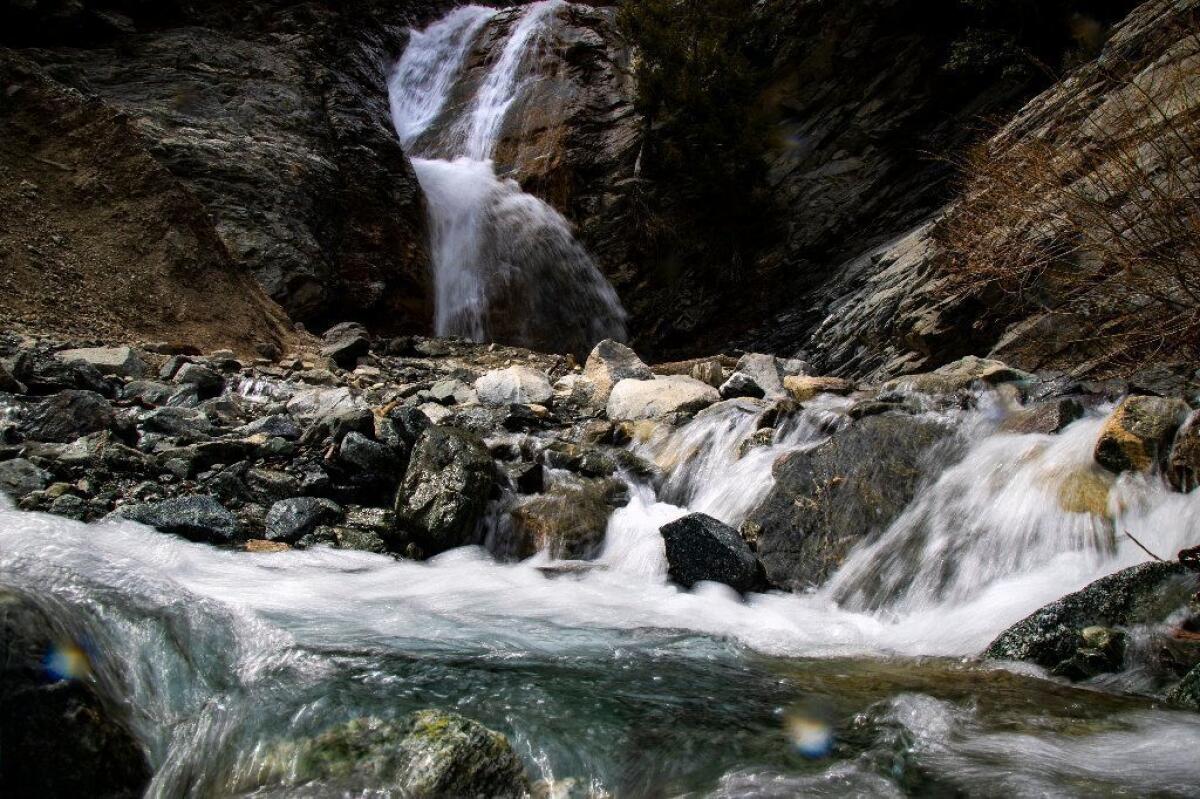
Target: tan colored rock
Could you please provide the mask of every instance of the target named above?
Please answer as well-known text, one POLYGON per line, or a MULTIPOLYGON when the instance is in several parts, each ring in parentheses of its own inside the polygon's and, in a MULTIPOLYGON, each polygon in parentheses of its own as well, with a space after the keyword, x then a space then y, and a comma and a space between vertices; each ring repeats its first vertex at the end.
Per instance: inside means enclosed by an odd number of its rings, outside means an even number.
POLYGON ((784 378, 783 385, 794 400, 804 402, 824 393, 842 395, 847 395, 855 391, 856 385, 852 382, 841 378, 831 377, 791 376, 784 378))
POLYGON ((1115 473, 1127 471, 1148 471, 1165 460, 1175 433, 1192 412, 1187 403, 1180 399, 1145 396, 1133 396, 1124 400, 1107 419, 1097 442, 1094 455, 1096 462, 1115 473))
POLYGON ((623 380, 649 380, 653 378, 653 371, 628 347, 609 338, 597 344, 587 358, 582 376, 590 388, 592 404, 597 408, 606 405, 615 386, 623 380))
POLYGON ((288 551, 292 548, 287 543, 257 539, 246 541, 245 550, 251 553, 278 553, 288 551))
POLYGON ((613 388, 607 406, 608 417, 613 420, 633 420, 658 418, 674 413, 691 413, 699 411, 719 401, 721 397, 717 390, 711 386, 687 376, 657 376, 652 380, 624 379, 613 388))
POLYGON ((1071 513, 1088 513, 1101 517, 1109 517, 1108 501, 1113 479, 1110 473, 1098 468, 1085 468, 1073 472, 1060 484, 1058 492, 1058 502, 1062 510, 1071 513))

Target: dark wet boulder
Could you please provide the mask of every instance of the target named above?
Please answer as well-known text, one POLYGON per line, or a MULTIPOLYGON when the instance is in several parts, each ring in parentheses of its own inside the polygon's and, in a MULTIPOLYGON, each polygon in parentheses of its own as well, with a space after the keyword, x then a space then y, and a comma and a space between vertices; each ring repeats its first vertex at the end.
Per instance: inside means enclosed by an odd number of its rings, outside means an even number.
POLYGON ((240 534, 240 526, 235 516, 212 496, 192 495, 173 498, 160 501, 123 506, 115 512, 113 516, 154 527, 162 532, 177 535, 192 541, 220 544, 230 542, 240 534))
POLYGON ((702 580, 723 583, 743 593, 762 587, 763 581, 762 567, 748 545, 737 531, 716 519, 701 513, 694 513, 663 526, 659 531, 664 539, 669 574, 672 580, 685 587, 691 587, 702 580))
POLYGON ((496 482, 495 465, 482 441, 474 434, 453 427, 435 426, 425 431, 415 446, 405 475, 396 495, 395 505, 398 531, 427 556, 475 542, 477 529, 496 482))
POLYGON ((1076 681, 1089 679, 1102 674, 1116 672, 1121 670, 1128 644, 1128 637, 1124 631, 1096 625, 1081 629, 1075 643, 1076 647, 1072 656, 1056 665, 1051 672, 1055 675, 1076 681))
POLYGON ((327 499, 308 497, 298 497, 278 501, 272 505, 266 516, 265 523, 265 536, 268 540, 294 543, 315 530, 318 526, 338 522, 343 517, 343 509, 335 503, 327 499))
POLYGON ((19 394, 23 394, 28 389, 21 382, 17 380, 5 364, 0 363, 0 392, 19 394))
POLYGON ((236 431, 239 435, 250 436, 261 433, 271 437, 280 438, 291 441, 299 439, 302 432, 299 426, 291 416, 286 414, 277 414, 259 418, 240 427, 236 431))
POLYGON ((1200 483, 1200 411, 1194 411, 1177 432, 1169 458, 1167 474, 1171 484, 1176 490, 1186 492, 1195 489, 1200 483))
POLYGON ((80 649, 76 637, 25 596, 0 587, 0 797, 93 797, 109 799, 141 797, 148 787, 151 774, 145 755, 109 697, 100 694, 114 682, 106 670, 97 671, 80 649), (74 668, 54 668, 60 663, 74 668))
POLYGON ((331 327, 323 336, 321 354, 331 359, 343 368, 353 368, 358 358, 368 354, 370 350, 370 338, 366 329, 360 323, 346 322, 331 327))
POLYGON ((33 492, 42 490, 48 486, 53 478, 51 474, 23 457, 0 462, 0 492, 7 495, 15 500, 33 492))
POLYGON ((225 381, 223 376, 215 370, 197 363, 185 363, 178 369, 173 378, 176 383, 186 386, 194 386, 198 392, 201 398, 210 398, 221 394, 225 387, 225 381))
POLYGON ((1069 663, 1077 657, 1086 630, 1091 627, 1113 628, 1143 623, 1161 623, 1176 610, 1185 605, 1200 585, 1200 580, 1177 562, 1151 562, 1132 567, 1103 578, 1042 608, 1006 630, 989 645, 983 656, 991 659, 1028 661, 1051 670, 1070 669, 1069 663))
POLYGON ((1084 416, 1085 410, 1082 403, 1073 398, 1062 398, 1056 400, 1042 403, 1018 410, 1008 416, 1002 423, 1000 428, 1002 432, 1021 434, 1053 434, 1059 432, 1072 423, 1084 416))
POLYGON ((116 395, 113 385, 94 367, 83 361, 75 361, 65 362, 48 355, 26 353, 17 359, 13 375, 25 385, 30 392, 36 394, 51 394, 67 390, 79 390, 92 391, 106 397, 112 397, 116 395))
POLYGON ((745 526, 758 537, 758 554, 771 584, 791 590, 802 590, 821 583, 840 565, 853 546, 886 528, 912 500, 921 481, 935 471, 941 457, 938 445, 946 439, 950 429, 934 421, 907 415, 889 414, 866 417, 833 432, 831 439, 809 451, 792 452, 780 457, 772 469, 777 482, 765 498, 748 516, 745 526))
POLYGON ((1167 693, 1166 698, 1173 703, 1182 707, 1195 711, 1200 712, 1200 665, 1196 665, 1186 674, 1182 680, 1167 693))
POLYGON ((337 456, 339 464, 351 472, 359 473, 377 480, 389 481, 394 485, 403 462, 397 452, 386 444, 375 441, 359 432, 354 431, 346 434, 339 445, 337 456))
POLYGON ((281 745, 272 763, 279 772, 275 780, 292 785, 316 784, 328 788, 330 795, 371 795, 380 794, 451 799, 485 797, 504 799, 528 796, 530 788, 523 764, 505 736, 456 714, 426 709, 394 721, 371 718, 354 719, 303 742, 281 745))
POLYGON ((193 408, 161 407, 140 416, 138 426, 144 431, 187 441, 195 441, 207 439, 214 433, 213 425, 202 411, 193 408))
POLYGON ((116 427, 117 418, 112 405, 101 395, 92 391, 80 390, 66 390, 43 400, 30 411, 22 426, 22 432, 27 438, 38 441, 61 443, 68 443, 88 434, 116 427))

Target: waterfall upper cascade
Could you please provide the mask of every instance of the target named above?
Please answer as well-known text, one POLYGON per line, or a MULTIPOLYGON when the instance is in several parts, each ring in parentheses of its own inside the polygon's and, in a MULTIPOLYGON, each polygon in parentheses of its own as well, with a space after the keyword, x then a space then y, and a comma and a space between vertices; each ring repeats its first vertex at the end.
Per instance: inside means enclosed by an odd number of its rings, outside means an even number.
POLYGON ((495 340, 552 351, 584 353, 601 338, 625 339, 625 313, 616 294, 562 216, 542 200, 524 192, 515 181, 498 177, 492 159, 508 115, 515 112, 524 85, 537 78, 538 56, 566 3, 561 0, 544 0, 523 8, 477 86, 469 81, 464 67, 486 28, 501 16, 496 10, 475 6, 462 6, 424 31, 415 31, 390 80, 389 88, 394 126, 412 161, 428 202, 435 294, 435 331, 440 335, 457 335, 478 341, 495 340))

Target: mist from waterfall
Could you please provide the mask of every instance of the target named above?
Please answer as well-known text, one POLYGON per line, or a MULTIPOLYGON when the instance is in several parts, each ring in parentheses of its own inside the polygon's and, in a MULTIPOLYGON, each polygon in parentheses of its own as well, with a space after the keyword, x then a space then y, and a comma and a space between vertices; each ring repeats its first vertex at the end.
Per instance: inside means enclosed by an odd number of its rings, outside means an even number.
POLYGON ((601 338, 625 339, 625 312, 616 294, 582 245, 575 239, 568 221, 546 203, 522 190, 516 181, 498 177, 492 159, 504 126, 528 81, 536 80, 539 50, 565 4, 562 0, 545 0, 524 7, 477 86, 470 85, 467 63, 489 25, 499 18, 497 10, 474 6, 462 6, 423 31, 413 31, 407 48, 392 73, 389 89, 394 127, 410 156, 427 199, 434 274, 435 332, 480 341, 494 340, 551 351, 585 353, 601 338))

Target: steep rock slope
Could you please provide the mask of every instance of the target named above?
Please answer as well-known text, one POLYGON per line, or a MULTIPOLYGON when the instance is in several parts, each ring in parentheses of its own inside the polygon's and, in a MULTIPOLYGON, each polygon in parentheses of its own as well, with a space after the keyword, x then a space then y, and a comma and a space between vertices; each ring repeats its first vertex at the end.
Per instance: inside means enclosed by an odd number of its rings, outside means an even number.
MULTIPOLYGON (((1200 62, 1200 4, 1192 0, 1152 0, 1140 6, 1119 25, 1101 55, 1029 103, 985 146, 985 156, 997 162, 1020 157, 1031 145, 1062 158, 1063 180, 1044 190, 1044 205, 1027 218, 980 216, 997 233, 986 244, 998 258, 1060 233, 1043 222, 1070 215, 1067 205, 1091 196, 1110 207, 1127 240, 1137 240, 1156 234, 1159 222, 1138 203, 1139 191, 1161 191, 1196 196, 1195 142, 1188 145, 1186 133, 1200 112, 1196 64, 1200 62), (1142 185, 1124 185, 1122 160, 1136 152, 1140 173, 1152 177, 1142 185), (1103 180, 1115 172, 1122 180, 1103 180)), ((1055 283, 1051 272, 1018 303, 994 290, 946 289, 955 248, 964 246, 952 225, 981 200, 978 194, 971 194, 895 240, 843 264, 836 279, 815 295, 812 304, 772 320, 773 332, 763 335, 778 345, 797 340, 816 314, 823 318, 804 350, 817 366, 841 373, 881 378, 930 368, 965 354, 991 355, 1026 369, 1073 369, 1082 375, 1121 366, 1107 361, 1110 344, 1074 325, 1058 310, 1066 302, 1069 283, 1055 283)), ((1120 309, 1103 301, 1088 309, 1098 330, 1120 309)), ((1072 251, 1061 267, 1071 274, 1089 269, 1087 251, 1072 251)), ((1171 364, 1156 366, 1170 383, 1171 364)), ((1124 291, 1118 283, 1109 290, 1119 297, 1124 291)), ((1168 259, 1183 258, 1177 250, 1168 259)))
POLYGON ((0 217, 0 327, 6 330, 74 337, 182 342, 211 349, 226 347, 250 354, 256 346, 284 344, 292 334, 283 313, 232 260, 211 227, 204 206, 150 155, 133 131, 129 118, 50 80, 40 69, 16 55, 0 53, 0 141, 0 204, 5 210, 0 217))
POLYGON ((369 321, 382 329, 424 329, 429 318, 424 210, 415 177, 389 126, 384 85, 387 69, 404 40, 405 23, 438 13, 442 3, 403 3, 397 7, 367 2, 159 3, 100 2, 81 4, 4 4, 5 44, 18 46, 53 77, 120 110, 149 150, 205 204, 221 240, 230 252, 295 319, 317 326, 347 318, 369 321))

